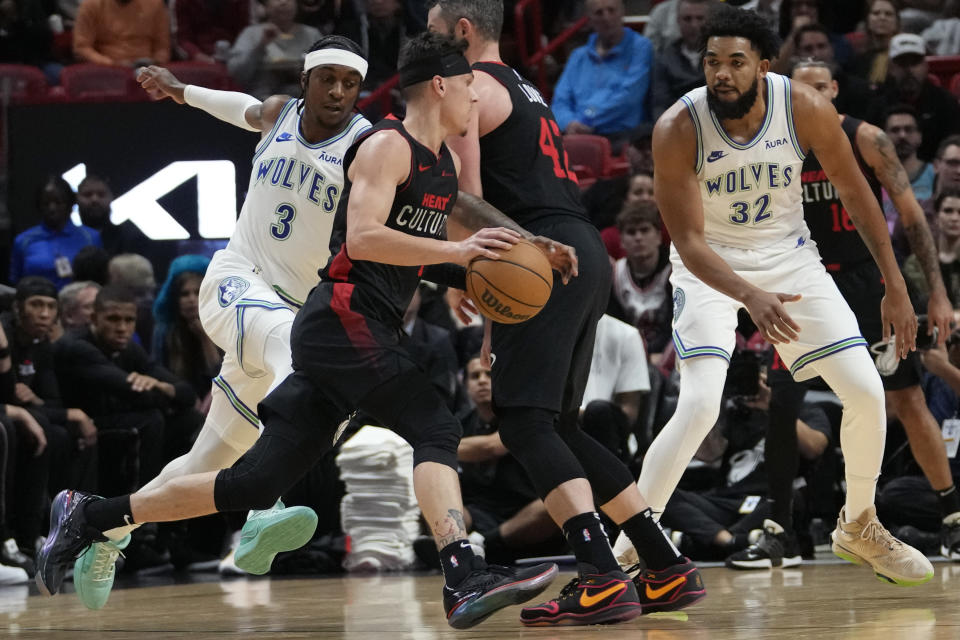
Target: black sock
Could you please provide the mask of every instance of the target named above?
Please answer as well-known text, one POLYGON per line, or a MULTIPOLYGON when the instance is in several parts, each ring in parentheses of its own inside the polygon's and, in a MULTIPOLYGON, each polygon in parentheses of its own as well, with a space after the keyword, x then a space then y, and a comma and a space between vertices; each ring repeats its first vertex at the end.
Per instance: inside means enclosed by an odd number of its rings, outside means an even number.
POLYGON ((960 494, 954 484, 946 489, 936 491, 941 509, 941 516, 944 518, 956 512, 960 511, 960 494))
POLYGON ((449 544, 439 551, 442 569, 445 580, 446 586, 454 588, 464 580, 474 569, 477 561, 483 562, 474 553, 470 544, 465 538, 449 544))
POLYGON ((683 559, 674 545, 668 539, 659 524, 654 520, 651 508, 647 509, 631 517, 620 525, 622 529, 633 544, 639 556, 644 559, 649 569, 658 570, 680 563, 683 559))
POLYGON ((95 500, 86 505, 84 513, 88 524, 101 532, 127 525, 133 524, 129 494, 117 497, 95 500))
POLYGON ((578 568, 581 574, 606 573, 619 570, 619 566, 614 556, 597 512, 586 512, 572 517, 563 524, 562 531, 568 543, 572 548, 578 562, 578 568))

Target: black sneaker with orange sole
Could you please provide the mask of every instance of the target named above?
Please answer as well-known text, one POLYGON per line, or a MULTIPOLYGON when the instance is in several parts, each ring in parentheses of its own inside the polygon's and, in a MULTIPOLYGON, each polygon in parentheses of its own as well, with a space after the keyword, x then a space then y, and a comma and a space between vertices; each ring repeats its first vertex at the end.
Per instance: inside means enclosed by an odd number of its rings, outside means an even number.
POLYGON ((443 586, 443 601, 448 623, 454 628, 465 629, 478 624, 500 609, 510 605, 526 602, 544 591, 556 577, 559 571, 556 564, 546 563, 527 568, 510 568, 497 565, 487 565, 480 557, 473 557, 473 571, 459 584, 454 588, 443 586))
POLYGON ((521 622, 528 626, 587 625, 594 624, 611 624, 626 621, 641 615, 642 607, 634 584, 628 575, 620 571, 614 571, 603 574, 589 574, 576 577, 564 586, 557 598, 539 605, 524 608, 521 613, 521 622))
MULTIPOLYGON (((657 571, 646 569, 640 570, 633 580, 643 607, 644 614, 679 610, 695 603, 707 595, 700 572, 691 560, 684 558, 682 563, 657 571)), ((639 568, 635 566, 626 571, 630 573, 639 568)))

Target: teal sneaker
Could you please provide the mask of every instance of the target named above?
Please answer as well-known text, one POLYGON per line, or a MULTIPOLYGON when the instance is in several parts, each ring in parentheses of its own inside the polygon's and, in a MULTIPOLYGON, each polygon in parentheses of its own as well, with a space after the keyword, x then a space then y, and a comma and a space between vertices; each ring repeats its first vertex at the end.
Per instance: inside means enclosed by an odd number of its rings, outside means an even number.
POLYGON ((112 541, 93 543, 76 559, 74 567, 74 586, 77 594, 81 601, 88 609, 99 610, 106 605, 113 585, 115 576, 116 562, 121 550, 127 547, 131 539, 129 534, 121 540, 116 542, 112 541))
POLYGON ((282 502, 278 501, 275 506, 267 510, 251 511, 241 531, 241 538, 234 555, 235 566, 250 574, 263 575, 269 571, 274 558, 278 553, 297 549, 309 542, 315 532, 319 518, 311 508, 300 506, 285 508, 282 502))

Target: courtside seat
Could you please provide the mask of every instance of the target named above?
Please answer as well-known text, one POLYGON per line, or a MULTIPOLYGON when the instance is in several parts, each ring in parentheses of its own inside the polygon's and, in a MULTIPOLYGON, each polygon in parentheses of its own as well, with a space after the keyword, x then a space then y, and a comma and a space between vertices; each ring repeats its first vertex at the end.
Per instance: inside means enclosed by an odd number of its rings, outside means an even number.
POLYGON ((568 134, 563 136, 563 146, 567 153, 569 166, 574 169, 578 176, 600 179, 612 176, 612 154, 610 142, 607 138, 601 136, 588 134, 568 134))
POLYGON ((61 82, 68 101, 85 102, 109 102, 144 100, 148 98, 135 81, 133 68, 116 67, 83 63, 65 67, 61 76, 61 82))
POLYGON ((939 86, 948 87, 951 81, 951 78, 960 72, 960 55, 956 56, 927 56, 926 60, 928 67, 928 73, 938 76, 940 81, 939 86))
POLYGON ((11 101, 26 101, 43 99, 46 95, 48 90, 48 84, 45 76, 39 68, 30 65, 12 64, 0 64, 0 99, 7 98, 11 101))
POLYGON ((223 90, 229 90, 235 88, 224 66, 220 64, 188 61, 172 62, 165 66, 181 81, 185 84, 191 84, 212 89, 223 90))

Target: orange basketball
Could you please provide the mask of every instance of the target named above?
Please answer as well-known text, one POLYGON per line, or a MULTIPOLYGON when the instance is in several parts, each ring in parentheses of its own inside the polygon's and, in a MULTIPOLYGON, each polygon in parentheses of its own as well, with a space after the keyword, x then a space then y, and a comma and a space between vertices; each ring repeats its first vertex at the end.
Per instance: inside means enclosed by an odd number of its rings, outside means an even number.
POLYGON ((553 284, 553 273, 548 259, 537 246, 526 240, 522 240, 509 250, 502 252, 499 260, 478 257, 471 261, 466 272, 467 291, 481 313, 495 322, 510 324, 526 321, 538 313, 549 299, 553 284))

